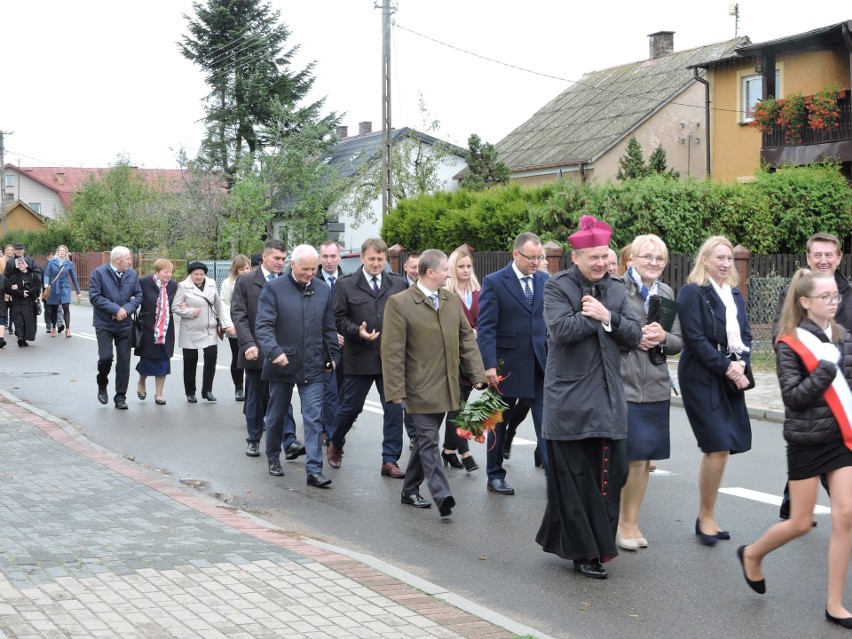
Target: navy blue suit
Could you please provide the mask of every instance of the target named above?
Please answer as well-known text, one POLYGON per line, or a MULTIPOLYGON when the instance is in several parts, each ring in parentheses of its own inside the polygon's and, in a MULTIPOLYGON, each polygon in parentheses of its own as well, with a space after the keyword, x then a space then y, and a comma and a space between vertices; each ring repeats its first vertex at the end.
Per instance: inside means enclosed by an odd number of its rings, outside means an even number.
MULTIPOLYGON (((498 373, 507 378, 499 385, 504 398, 512 407, 519 397, 530 399, 539 452, 546 468, 546 450, 541 435, 543 400, 543 381, 546 364, 546 328, 543 316, 543 294, 548 275, 537 270, 533 275, 533 307, 527 303, 522 285, 511 263, 503 269, 485 277, 480 293, 477 338, 485 369, 496 368, 502 362, 498 373)), ((489 480, 505 478, 505 471, 501 465, 506 426, 505 420, 487 435, 487 472, 489 480)))

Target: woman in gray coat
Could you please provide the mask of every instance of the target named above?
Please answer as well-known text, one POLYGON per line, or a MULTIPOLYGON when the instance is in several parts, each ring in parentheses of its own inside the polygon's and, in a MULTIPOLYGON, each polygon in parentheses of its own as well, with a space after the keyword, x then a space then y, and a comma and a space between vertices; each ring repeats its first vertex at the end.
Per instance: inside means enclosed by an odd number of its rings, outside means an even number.
POLYGON ((202 397, 209 401, 216 401, 212 388, 218 352, 217 343, 223 336, 220 320, 221 307, 215 281, 205 275, 208 270, 206 265, 198 261, 189 263, 187 267, 188 277, 178 285, 173 304, 173 312, 181 317, 178 344, 183 349, 185 391, 188 403, 196 403, 196 372, 199 348, 204 352, 203 360, 202 397))
POLYGON ((669 459, 670 443, 669 429, 671 382, 665 356, 680 353, 683 344, 680 334, 680 326, 676 317, 669 333, 656 321, 649 321, 649 314, 659 307, 659 299, 674 300, 674 294, 671 288, 659 280, 667 262, 668 252, 665 243, 655 234, 637 236, 631 246, 632 264, 625 272, 624 279, 627 290, 627 299, 636 316, 642 318, 642 340, 636 350, 622 351, 621 364, 627 408, 627 444, 628 472, 627 481, 622 489, 616 543, 621 549, 634 551, 649 545, 638 525, 638 516, 648 483, 651 460, 669 459))

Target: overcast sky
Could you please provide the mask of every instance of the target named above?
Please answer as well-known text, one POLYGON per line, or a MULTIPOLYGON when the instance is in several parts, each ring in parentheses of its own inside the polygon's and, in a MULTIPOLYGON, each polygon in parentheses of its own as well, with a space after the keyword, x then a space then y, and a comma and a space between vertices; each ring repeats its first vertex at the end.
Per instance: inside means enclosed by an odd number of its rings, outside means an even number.
MULTIPOLYGON (((203 97, 208 92, 200 70, 180 55, 176 44, 186 30, 185 14, 193 15, 191 0, 148 0, 142 3, 117 0, 33 0, 2 3, 4 79, 0 108, 0 130, 14 133, 5 137, 6 162, 28 166, 105 167, 123 152, 137 165, 152 168, 176 168, 175 152, 183 146, 194 156, 202 135, 203 97)), ((726 1, 684 2, 680 0, 581 2, 534 0, 513 3, 490 0, 398 0, 392 39, 393 126, 424 128, 417 99, 421 93, 430 117, 441 122, 439 137, 464 147, 470 132, 495 143, 586 72, 648 58, 648 34, 662 30, 675 31, 675 51, 733 38, 735 25, 726 1), (475 57, 458 48, 528 70, 523 71, 475 57)), ((288 45, 301 45, 296 67, 316 61, 313 99, 326 96, 326 110, 342 113, 352 135, 361 121, 371 121, 375 131, 381 127, 381 15, 373 0, 270 0, 292 32, 288 45)), ((739 33, 759 43, 852 19, 852 8, 840 0, 813 0, 798 7, 773 0, 740 1, 739 33)))

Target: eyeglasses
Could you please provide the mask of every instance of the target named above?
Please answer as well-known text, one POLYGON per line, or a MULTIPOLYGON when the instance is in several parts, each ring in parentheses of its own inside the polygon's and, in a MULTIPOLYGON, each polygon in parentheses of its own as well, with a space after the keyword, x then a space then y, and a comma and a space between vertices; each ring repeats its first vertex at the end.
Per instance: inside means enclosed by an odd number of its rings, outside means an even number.
POLYGON ((658 263, 663 264, 667 261, 663 256, 641 255, 638 258, 649 264, 654 263, 658 263))
POLYGON ((525 255, 525 254, 519 251, 517 251, 517 253, 526 259, 530 261, 537 262, 541 262, 547 260, 546 256, 542 255, 533 257, 525 255))
POLYGON ((816 296, 805 296, 811 299, 820 299, 823 303, 828 304, 833 302, 839 304, 842 300, 843 297, 842 294, 838 293, 832 295, 827 293, 822 295, 816 296))

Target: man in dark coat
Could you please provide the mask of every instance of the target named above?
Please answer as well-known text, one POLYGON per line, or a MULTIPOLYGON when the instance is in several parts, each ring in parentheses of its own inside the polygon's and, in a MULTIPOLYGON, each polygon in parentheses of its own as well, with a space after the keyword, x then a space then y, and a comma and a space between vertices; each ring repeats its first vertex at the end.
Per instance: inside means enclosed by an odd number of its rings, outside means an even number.
POLYGON ((396 478, 403 478, 405 473, 399 468, 398 461, 402 452, 402 440, 403 418, 401 405, 385 401, 381 356, 381 334, 385 305, 389 297, 406 289, 405 284, 399 276, 384 271, 388 247, 380 238, 368 238, 362 245, 361 256, 362 268, 340 280, 335 287, 335 312, 337 332, 344 336, 344 383, 343 398, 329 439, 328 454, 329 465, 340 468, 346 436, 363 408, 366 397, 374 383, 377 387, 384 412, 381 475, 396 478))
MULTIPOLYGON (((260 457, 259 444, 264 431, 266 410, 268 402, 268 385, 261 377, 263 362, 260 357, 255 330, 258 301, 262 290, 268 281, 280 276, 287 254, 284 244, 279 240, 268 240, 264 248, 257 269, 236 279, 231 302, 231 318, 236 331, 238 343, 238 366, 246 372, 244 411, 247 429, 247 441, 246 456, 260 457)), ((282 440, 276 451, 267 450, 267 456, 271 455, 276 461, 269 463, 269 473, 275 476, 284 476, 280 462, 280 454, 282 447, 288 460, 295 459, 306 452, 303 444, 296 439, 295 423, 291 404, 288 410, 282 440)))
POLYGON ((93 309, 93 319, 98 345, 98 399, 102 405, 108 403, 107 387, 109 374, 112 368, 114 344, 116 360, 114 404, 117 409, 127 409, 126 394, 129 381, 132 326, 131 316, 141 304, 142 294, 136 271, 131 266, 131 253, 127 247, 115 246, 110 253, 110 262, 94 269, 89 277, 89 299, 93 309))
MULTIPOLYGON (((543 314, 543 292, 548 276, 537 268, 545 257, 540 239, 534 233, 521 233, 515 239, 513 245, 513 262, 501 270, 485 277, 480 291, 477 336, 487 378, 492 385, 498 385, 498 375, 505 377, 498 387, 510 407, 515 405, 520 397, 530 399, 539 454, 546 469, 546 450, 541 434, 544 374, 546 362, 546 332, 543 314)), ((487 490, 495 494, 514 495, 514 490, 505 480, 506 472, 503 466, 503 454, 506 425, 511 415, 507 411, 502 422, 489 432, 487 442, 487 490)))
POLYGON ((618 555, 615 540, 618 521, 621 488, 626 480, 628 467, 626 450, 627 410, 620 368, 620 350, 636 348, 642 339, 641 323, 629 304, 624 283, 608 275, 608 244, 612 232, 610 226, 585 215, 580 221, 581 230, 570 236, 574 267, 551 277, 544 286, 544 315, 548 333, 548 353, 545 383, 543 434, 547 442, 550 465, 547 481, 548 503, 536 540, 546 551, 574 561, 575 570, 585 576, 602 579, 608 575, 602 564, 618 555))
POLYGON ((258 301, 256 328, 257 341, 263 360, 262 379, 268 383, 270 397, 267 412, 267 450, 280 449, 281 435, 294 388, 298 388, 302 412, 305 437, 307 485, 322 488, 328 488, 332 481, 322 474, 322 399, 326 375, 332 375, 340 358, 329 286, 317 285, 314 279, 318 263, 318 252, 310 245, 299 245, 293 251, 290 272, 282 277, 273 279, 264 286, 258 301))
MULTIPOLYGON (((836 271, 842 259, 842 247, 840 241, 835 235, 823 232, 818 232, 809 238, 806 245, 807 254, 806 256, 809 270, 826 272, 833 276, 838 287, 838 291, 842 297, 834 320, 852 333, 852 288, 846 278, 836 271)), ((780 293, 772 328, 772 336, 773 344, 777 336, 779 323, 784 301, 787 295, 788 287, 784 287, 780 293)), ((789 519, 790 513, 789 484, 785 484, 779 515, 780 519, 789 519)), ((828 492, 828 482, 826 476, 822 474, 821 480, 823 486, 828 492)), ((812 525, 817 526, 815 520, 812 525)))
POLYGON ((20 243, 13 245, 14 256, 6 261, 5 274, 7 277, 13 274, 16 269, 15 263, 18 258, 22 258, 26 261, 28 269, 37 275, 40 280, 43 276, 43 270, 38 266, 33 258, 26 255, 25 246, 20 243))

